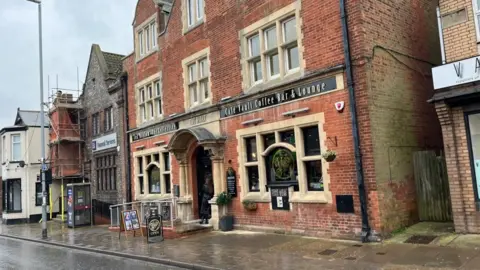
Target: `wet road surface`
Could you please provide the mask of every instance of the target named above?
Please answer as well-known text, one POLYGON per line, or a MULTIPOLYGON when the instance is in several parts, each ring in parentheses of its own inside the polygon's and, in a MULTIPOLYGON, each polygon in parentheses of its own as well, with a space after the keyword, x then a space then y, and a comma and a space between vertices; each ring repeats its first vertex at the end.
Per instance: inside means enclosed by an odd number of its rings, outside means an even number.
POLYGON ((176 270, 182 270, 182 268, 167 266, 129 259, 69 249, 23 241, 8 239, 0 237, 0 269, 16 269, 14 270, 29 269, 41 270, 64 269, 78 270, 89 269, 111 269, 120 270, 125 269, 145 270, 149 269, 176 270))

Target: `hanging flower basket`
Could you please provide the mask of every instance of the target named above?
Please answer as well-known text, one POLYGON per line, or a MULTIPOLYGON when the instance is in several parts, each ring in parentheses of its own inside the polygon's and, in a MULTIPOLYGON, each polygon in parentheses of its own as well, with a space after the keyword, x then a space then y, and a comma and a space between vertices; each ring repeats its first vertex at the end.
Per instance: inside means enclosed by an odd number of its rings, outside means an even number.
POLYGON ((242 203, 245 209, 249 211, 255 211, 257 208, 257 204, 254 202, 246 200, 247 201, 243 201, 242 203))
POLYGON ((324 161, 331 162, 335 160, 337 155, 335 151, 329 150, 328 150, 322 154, 322 157, 326 160, 324 161))

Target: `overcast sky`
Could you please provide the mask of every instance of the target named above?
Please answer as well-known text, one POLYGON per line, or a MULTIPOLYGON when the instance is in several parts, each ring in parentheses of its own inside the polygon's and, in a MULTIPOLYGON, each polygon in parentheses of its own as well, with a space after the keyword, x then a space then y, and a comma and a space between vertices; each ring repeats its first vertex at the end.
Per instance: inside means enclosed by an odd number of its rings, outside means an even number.
MULTIPOLYGON (((103 51, 124 54, 129 54, 133 50, 132 37, 132 21, 137 0, 42 0, 43 34, 44 78, 45 99, 47 95, 47 76, 50 76, 50 86, 55 87, 57 73, 59 78, 59 88, 77 89, 77 67, 79 68, 80 88, 84 80, 91 46, 92 42, 99 44, 103 51)), ((0 128, 13 124, 17 108, 33 110, 39 110, 39 81, 38 28, 37 5, 26 0, 0 0, 0 128)))

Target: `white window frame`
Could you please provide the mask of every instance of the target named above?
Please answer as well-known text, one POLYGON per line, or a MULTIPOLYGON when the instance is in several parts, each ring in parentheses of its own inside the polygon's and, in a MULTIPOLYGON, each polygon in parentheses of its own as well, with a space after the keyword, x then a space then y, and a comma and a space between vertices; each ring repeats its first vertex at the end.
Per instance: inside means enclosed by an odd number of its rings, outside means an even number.
POLYGON ((137 59, 141 59, 146 56, 150 55, 150 54, 158 49, 157 38, 158 28, 156 18, 156 16, 153 16, 145 22, 138 26, 136 31, 137 35, 137 59))
POLYGON ((212 101, 210 64, 209 55, 209 48, 207 48, 183 60, 182 62, 184 73, 184 89, 185 107, 187 110, 190 109, 207 104, 211 104, 212 101), (194 101, 194 97, 192 96, 191 89, 194 86, 196 90, 196 101, 194 101), (202 74, 201 63, 205 63, 204 68, 204 74, 202 74), (194 64, 195 66, 193 73, 190 72, 191 68, 194 64))
POLYGON ((301 29, 302 22, 300 14, 301 6, 300 0, 296 2, 284 7, 246 27, 238 32, 241 42, 241 55, 242 75, 243 79, 242 84, 244 91, 251 91, 260 90, 267 86, 277 83, 279 79, 288 78, 296 78, 301 76, 304 68, 302 39, 304 38, 301 29), (298 54, 298 66, 291 69, 288 68, 288 59, 287 54, 289 49, 297 46, 298 54), (290 41, 285 41, 285 36, 284 23, 294 19, 295 21, 295 33, 290 41), (250 38, 259 34, 260 42, 260 56, 251 56, 251 47, 250 38), (267 30, 271 29, 275 27, 276 46, 267 48, 267 30), (261 63, 262 78, 257 80, 255 77, 254 63, 260 59, 261 63), (278 56, 278 65, 274 68, 279 71, 272 75, 270 64, 272 54, 278 56))
POLYGON ((330 178, 328 172, 328 163, 322 159, 321 155, 309 156, 305 156, 302 128, 318 125, 321 152, 327 150, 327 146, 325 145, 326 135, 323 130, 323 126, 325 121, 323 112, 317 114, 266 124, 256 126, 243 129, 237 130, 236 135, 240 150, 238 154, 240 177, 240 182, 243 192, 241 194, 241 200, 250 200, 260 202, 269 202, 271 198, 269 193, 266 189, 267 182, 265 158, 271 149, 278 147, 283 147, 295 152, 297 157, 297 163, 299 191, 294 191, 291 188, 291 203, 299 202, 310 203, 314 202, 319 203, 332 203, 332 196, 329 188, 330 184, 330 178), (308 181, 306 169, 306 161, 322 160, 323 191, 308 190, 308 181), (258 169, 259 191, 250 191, 249 185, 248 172, 247 168, 256 165, 258 169), (246 138, 256 137, 257 153, 256 151, 257 160, 249 162, 247 158, 246 138), (296 141, 295 146, 281 142, 280 133, 287 130, 294 130, 296 141), (267 148, 264 146, 263 135, 275 133, 275 143, 267 148))
POLYGON ((163 95, 161 83, 161 78, 155 77, 155 79, 152 79, 138 87, 137 89, 138 96, 137 101, 138 117, 139 123, 142 123, 157 119, 163 118, 163 95))
POLYGON ((204 22, 205 18, 205 0, 183 0, 184 26, 184 33, 200 24, 204 22))
POLYGON ((19 134, 11 134, 11 161, 21 161, 22 159, 22 153, 21 134, 17 133, 19 134), (18 145, 19 149, 19 157, 15 157, 14 149, 15 149, 14 145, 18 145), (16 140, 13 138, 18 138, 18 141, 14 141, 16 140))
POLYGON ((478 0, 472 0, 472 4, 474 20, 475 27, 477 40, 477 43, 480 42, 480 22, 479 18, 480 14, 480 7, 478 4, 478 0))
POLYGON ((138 152, 134 155, 135 165, 136 193, 136 197, 154 196, 165 197, 171 197, 173 193, 172 174, 171 176, 172 157, 164 148, 160 149, 156 148, 157 149, 151 149, 138 152), (148 172, 152 166, 156 166, 160 171, 160 192, 150 192, 151 185, 148 172), (141 194, 140 189, 140 178, 143 177, 144 192, 145 193, 141 194), (168 156, 168 159, 170 170, 167 171, 165 165, 165 156, 168 156), (169 177, 169 183, 170 191, 168 194, 166 188, 167 179, 166 175, 170 176, 169 177), (155 160, 155 155, 158 155, 158 161, 155 160), (167 155, 164 154, 168 153, 167 155))

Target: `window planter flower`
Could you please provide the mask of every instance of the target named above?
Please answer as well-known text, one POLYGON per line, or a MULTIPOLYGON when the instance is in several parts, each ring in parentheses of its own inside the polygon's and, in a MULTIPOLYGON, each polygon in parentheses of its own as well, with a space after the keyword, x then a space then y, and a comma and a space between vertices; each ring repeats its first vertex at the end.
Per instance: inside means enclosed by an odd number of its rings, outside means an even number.
POLYGON ((243 205, 246 210, 251 211, 255 211, 257 208, 257 204, 255 202, 246 200, 242 202, 243 205))
POLYGON ((328 150, 322 154, 322 157, 326 160, 324 161, 331 162, 335 160, 337 155, 335 151, 329 150, 328 150))

